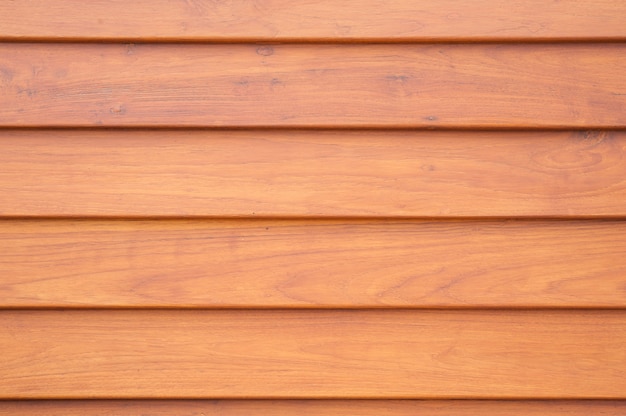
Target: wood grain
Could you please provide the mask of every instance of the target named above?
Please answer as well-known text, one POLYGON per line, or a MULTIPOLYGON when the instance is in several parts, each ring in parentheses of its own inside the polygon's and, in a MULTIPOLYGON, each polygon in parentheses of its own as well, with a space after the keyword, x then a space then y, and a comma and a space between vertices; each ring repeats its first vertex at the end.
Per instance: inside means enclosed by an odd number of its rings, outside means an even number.
POLYGON ((626 412, 626 401, 578 401, 574 400, 560 401, 498 401, 446 400, 440 401, 418 400, 247 400, 164 400, 160 401, 148 400, 88 400, 58 401, 0 401, 0 415, 15 416, 45 415, 50 416, 100 416, 104 415, 127 416, 147 415, 152 416, 244 416, 257 415, 290 416, 357 415, 366 416, 473 416, 478 414, 488 416, 565 416, 618 415, 626 412))
POLYGON ((424 0, 405 1, 349 0, 339 2, 328 0, 300 1, 279 0, 265 1, 240 0, 236 1, 185 0, 136 0, 132 2, 117 0, 58 0, 53 3, 43 0, 18 1, 2 0, 0 4, 0 40, 109 41, 115 40, 160 41, 212 41, 216 42, 267 41, 316 41, 335 42, 374 41, 378 42, 463 41, 592 40, 625 40, 623 25, 626 18, 626 7, 623 2, 606 0, 552 1, 530 0, 439 0, 435 2, 424 0))
POLYGON ((0 71, 0 127, 46 126, 257 127, 524 128, 626 128, 626 44, 572 44, 386 45, 219 45, 26 44, 0 43, 0 56, 4 56, 0 71))
POLYGON ((438 222, 412 221, 295 221, 273 220, 232 221, 174 220, 144 221, 16 221, 0 221, 0 308, 42 307, 83 307, 286 308, 322 308, 423 307, 622 308, 626 307, 626 221, 450 221, 438 222))
POLYGON ((34 216, 215 217, 454 217, 623 217, 626 213, 626 132, 468 132, 228 131, 5 131, 0 132, 0 215, 5 216, 34 216))
POLYGON ((0 369, 0 399, 63 398, 484 398, 581 398, 626 399, 626 313, 622 311, 370 311, 304 311, 284 310, 262 311, 247 310, 209 311, 5 311, 0 314, 0 349, 3 353, 0 369))

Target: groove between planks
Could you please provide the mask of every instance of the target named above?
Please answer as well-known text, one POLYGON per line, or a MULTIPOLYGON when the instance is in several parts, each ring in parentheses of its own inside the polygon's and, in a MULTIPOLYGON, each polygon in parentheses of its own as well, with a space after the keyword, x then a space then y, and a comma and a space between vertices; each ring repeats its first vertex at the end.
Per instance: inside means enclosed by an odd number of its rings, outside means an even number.
POLYGON ((0 200, 0 217, 386 217, 419 217, 440 218, 463 217, 626 217, 626 131, 548 132, 275 131, 126 131, 2 130, 0 135, 0 191, 5 197, 0 200))
POLYGON ((0 313, 0 347, 4 354, 0 366, 0 397, 4 399, 83 398, 434 398, 529 399, 626 399, 626 311, 340 311, 284 311, 112 311, 103 311, 4 311, 0 313))
POLYGON ((98 416, 113 414, 117 416, 145 415, 156 416, 208 416, 212 415, 229 416, 248 416, 252 414, 267 414, 275 416, 316 416, 323 415, 356 414, 364 416, 451 416, 499 415, 520 416, 565 416, 618 415, 626 412, 626 401, 505 401, 451 400, 436 401, 420 400, 373 400, 369 401, 357 400, 201 400, 190 401, 170 400, 165 401, 139 400, 116 401, 112 400, 75 400, 73 401, 0 401, 0 415, 13 416, 45 415, 50 416, 98 416))
POLYGON ((626 78, 622 76, 626 61, 626 44, 557 44, 367 45, 270 45, 40 44, 0 43, 0 56, 4 57, 0 70, 0 127, 245 127, 470 128, 612 128, 626 128, 626 78))
POLYGON ((3 271, 0 289, 0 308, 10 308, 312 308, 626 308, 626 221, 474 221, 268 220, 37 220, 5 220, 0 222, 0 267, 3 271))
POLYGON ((18 2, 0 1, 0 40, 77 41, 188 41, 235 42, 249 41, 294 42, 350 42, 515 41, 549 41, 626 40, 623 25, 626 15, 626 6, 620 1, 590 1, 547 2, 539 0, 467 0, 411 1, 349 0, 338 2, 328 0, 306 1, 239 1, 217 2, 206 0, 138 0, 131 2, 116 0, 101 1, 57 0, 52 4, 44 0, 18 2))

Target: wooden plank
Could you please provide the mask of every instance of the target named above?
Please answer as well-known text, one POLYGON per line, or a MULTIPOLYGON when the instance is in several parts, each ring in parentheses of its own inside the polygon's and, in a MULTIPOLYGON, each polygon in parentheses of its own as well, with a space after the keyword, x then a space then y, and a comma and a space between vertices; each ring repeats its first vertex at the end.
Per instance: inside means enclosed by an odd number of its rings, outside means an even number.
POLYGON ((24 44, 0 43, 1 68, 0 126, 97 126, 294 127, 492 128, 626 128, 626 44, 400 45, 221 45, 24 44))
POLYGON ((626 399, 626 313, 622 311, 444 311, 358 310, 308 311, 286 310, 257 311, 253 310, 210 311, 109 310, 105 311, 5 311, 0 314, 0 348, 3 358, 0 364, 0 399, 66 398, 481 398, 626 399))
POLYGON ((626 18, 626 7, 623 2, 607 0, 556 1, 528 0, 441 0, 435 2, 424 0, 405 1, 353 0, 338 2, 330 0, 299 1, 295 2, 287 0, 259 1, 244 0, 223 2, 204 0, 136 0, 132 2, 117 0, 94 0, 87 2, 79 0, 57 0, 52 4, 44 0, 16 1, 4 0, 0 2, 0 39, 11 40, 100 41, 104 40, 169 41, 289 41, 323 41, 340 42, 369 41, 384 42, 459 41, 582 40, 625 40, 623 25, 626 18))
POLYGON ((623 217, 626 212, 626 132, 461 132, 237 131, 0 131, 0 216, 27 216, 74 217, 78 216, 171 217, 433 217, 623 217))
POLYGON ((485 307, 508 308, 626 308, 626 222, 614 221, 348 221, 344 220, 314 221, 217 220, 99 221, 0 221, 0 268, 3 274, 0 289, 0 308, 51 307, 108 307, 263 308, 274 307, 305 308, 442 307, 465 308, 485 307))
POLYGON ((626 401, 578 401, 574 400, 560 401, 497 401, 447 400, 439 401, 417 400, 234 400, 196 400, 192 401, 172 400, 155 401, 151 400, 88 400, 58 401, 0 401, 0 415, 15 416, 45 415, 50 416, 100 416, 104 415, 127 416, 147 415, 154 416, 238 416, 261 415, 286 416, 312 416, 356 414, 364 416, 474 416, 478 414, 488 416, 504 415, 515 416, 569 416, 614 415, 623 414, 626 410, 626 401))

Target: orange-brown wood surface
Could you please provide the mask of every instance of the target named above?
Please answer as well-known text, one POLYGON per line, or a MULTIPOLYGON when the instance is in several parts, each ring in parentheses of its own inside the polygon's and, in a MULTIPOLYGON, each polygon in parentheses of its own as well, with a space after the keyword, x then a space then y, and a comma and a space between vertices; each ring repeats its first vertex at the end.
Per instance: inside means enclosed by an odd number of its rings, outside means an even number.
POLYGON ((2 216, 117 216, 308 217, 498 217, 616 217, 626 215, 626 132, 481 132, 261 131, 0 131, 0 211, 2 216))
POLYGON ((252 310, 209 311, 108 310, 104 311, 5 311, 0 314, 0 347, 4 354, 0 366, 0 398, 423 398, 587 398, 626 399, 626 311, 440 311, 252 310))
POLYGON ((626 401, 544 401, 498 401, 446 400, 440 401, 418 400, 197 400, 190 401, 176 400, 159 401, 147 400, 120 401, 110 400, 84 401, 80 400, 60 401, 0 401, 0 415, 7 416, 76 416, 101 416, 105 415, 126 416, 240 416, 261 415, 284 416, 329 416, 344 415, 381 416, 474 416, 478 415, 493 416, 578 416, 601 415, 623 415, 626 411, 626 401))
POLYGON ((582 40, 625 40, 626 5, 622 1, 600 0, 555 1, 533 0, 387 0, 345 0, 340 2, 329 0, 298 1, 282 0, 263 1, 253 0, 220 1, 208 0, 136 0, 131 2, 120 0, 58 0, 51 2, 44 0, 15 1, 1 0, 0 5, 0 40, 63 40, 210 41, 306 41, 351 42, 459 41, 582 40))
POLYGON ((223 221, 216 220, 98 221, 17 220, 0 222, 0 268, 3 274, 0 289, 0 307, 225 307, 248 308, 286 307, 293 308, 449 307, 460 308, 483 307, 555 307, 559 308, 626 307, 626 221, 357 221, 351 220, 303 221, 265 220, 223 221))
POLYGON ((301 0, 56 0, 0 1, 0 415, 294 415, 573 416, 626 415, 626 2, 610 0, 301 0))
POLYGON ((0 43, 0 92, 0 126, 102 126, 296 127, 517 128, 626 128, 626 44, 579 44, 566 46, 537 44, 369 45, 272 45, 36 44, 0 43))

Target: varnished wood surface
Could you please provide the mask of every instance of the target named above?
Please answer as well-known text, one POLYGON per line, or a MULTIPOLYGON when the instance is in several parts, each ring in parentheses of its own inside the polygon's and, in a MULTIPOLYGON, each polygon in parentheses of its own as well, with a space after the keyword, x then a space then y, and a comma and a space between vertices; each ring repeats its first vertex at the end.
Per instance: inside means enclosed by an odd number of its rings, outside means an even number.
POLYGON ((384 416, 473 416, 477 415, 494 416, 584 416, 595 415, 616 416, 626 413, 626 401, 508 401, 448 400, 441 401, 407 400, 217 400, 172 401, 134 400, 117 401, 112 400, 76 401, 0 401, 0 416, 76 416, 101 416, 105 415, 126 416, 240 416, 261 415, 284 416, 332 416, 341 415, 384 416))
POLYGON ((256 308, 279 307, 299 308, 444 307, 463 308, 482 307, 626 308, 626 221, 396 221, 314 220, 288 221, 280 220, 102 221, 16 220, 0 222, 0 307, 151 307, 256 308))
POLYGON ((268 45, 40 44, 0 43, 0 126, 86 126, 305 127, 502 128, 626 128, 626 44, 561 44, 345 45, 268 45))
POLYGON ((626 166, 623 162, 626 149, 626 4, 620 1, 458 0, 427 1, 233 0, 0 1, 0 143, 0 400, 0 415, 334 415, 620 415, 626 412, 626 166))
POLYGON ((105 311, 5 311, 0 314, 0 346, 4 354, 0 366, 0 398, 381 398, 589 398, 626 399, 626 313, 622 311, 371 311, 345 311, 248 310, 208 311, 109 310, 105 311))
POLYGON ((0 131, 0 216, 34 216, 210 217, 433 217, 621 217, 626 215, 626 132, 505 132, 305 131, 49 131, 0 131))
POLYGON ((232 1, 188 0, 138 0, 130 2, 119 0, 57 0, 53 3, 43 0, 16 1, 2 0, 0 4, 0 40, 60 40, 65 41, 92 40, 183 41, 317 41, 346 42, 465 41, 584 40, 625 40, 624 26, 626 7, 622 1, 598 0, 559 1, 525 0, 465 0, 411 1, 351 0, 338 2, 330 0, 298 1, 281 0, 265 1, 240 0, 232 1))

